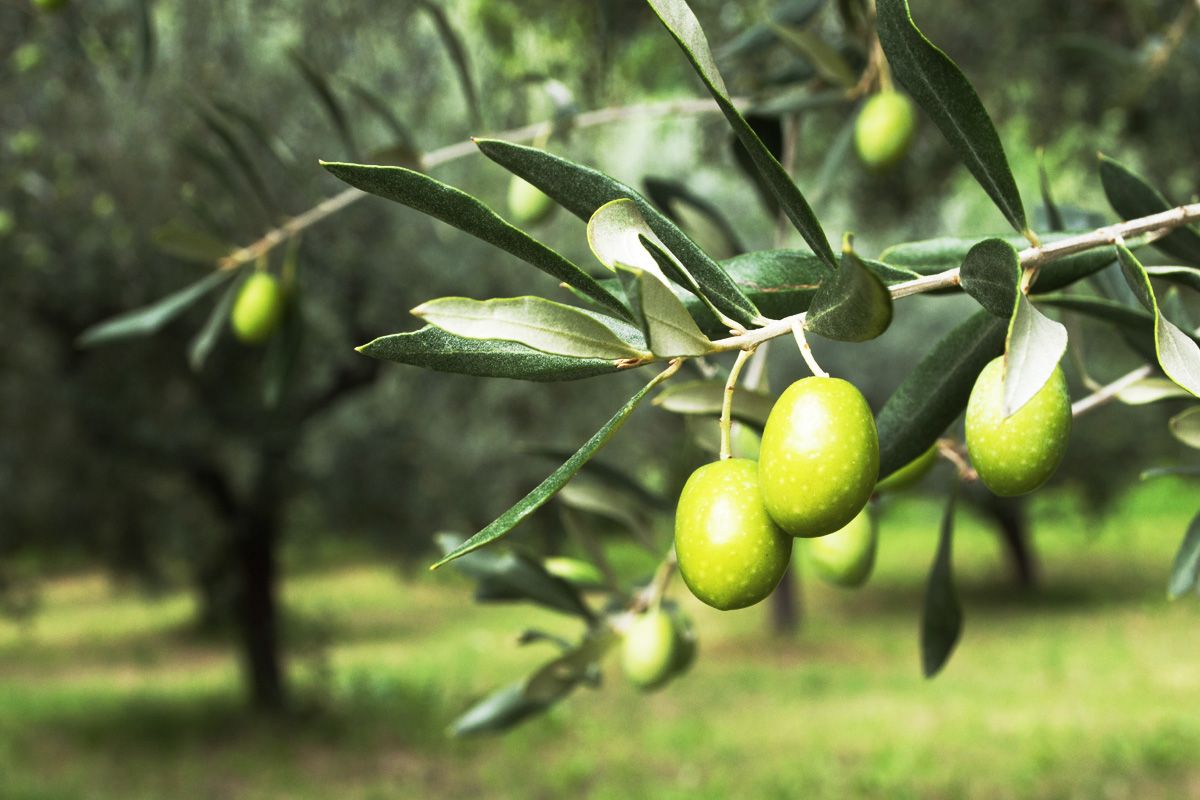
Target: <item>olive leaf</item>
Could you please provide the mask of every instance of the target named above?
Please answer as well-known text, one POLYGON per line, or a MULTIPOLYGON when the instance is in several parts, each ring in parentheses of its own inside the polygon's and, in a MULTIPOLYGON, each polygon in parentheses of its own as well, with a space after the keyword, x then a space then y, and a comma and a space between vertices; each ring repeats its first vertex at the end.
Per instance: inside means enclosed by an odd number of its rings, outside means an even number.
POLYGON ((1171 432, 1177 439, 1190 447, 1200 449, 1200 407, 1193 407, 1175 416, 1169 420, 1169 428, 1171 432))
POLYGON ((236 270, 211 271, 198 281, 147 306, 129 311, 88 328, 77 338, 76 343, 78 347, 90 347, 121 339, 152 335, 236 274, 236 270))
POLYGON ((623 340, 611 328, 582 310, 538 297, 526 296, 514 298, 499 298, 483 301, 459 297, 441 298, 427 302, 413 309, 412 314, 456 335, 479 339, 498 339, 516 342, 547 353, 580 358, 613 359, 639 359, 647 354, 623 340))
POLYGON ((890 326, 893 313, 891 295, 881 279, 875 274, 851 251, 842 254, 840 266, 836 272, 827 275, 814 295, 805 318, 804 329, 831 339, 854 342, 862 342, 878 337, 890 326))
POLYGON ((201 329, 193 338, 188 349, 188 360, 190 368, 195 372, 200 372, 219 339, 227 324, 240 287, 238 282, 227 287, 213 308, 201 329))
POLYGON ((154 229, 151 234, 152 243, 164 253, 180 259, 210 264, 229 254, 236 247, 204 231, 192 227, 178 220, 174 220, 154 229))
MULTIPOLYGON (((700 380, 680 383, 665 387, 651 403, 669 412, 684 415, 719 416, 722 410, 725 390, 724 380, 700 380)), ((732 418, 761 430, 765 426, 767 418, 774 404, 774 397, 762 392, 736 387, 731 406, 732 418)))
POLYGON ((1045 164, 1045 153, 1043 148, 1038 148, 1037 159, 1039 182, 1039 188, 1048 226, 1051 231, 1062 232, 1066 227, 1061 213, 1053 197, 1050 180, 1045 164))
POLYGON ((1197 514, 1192 520, 1174 560, 1168 587, 1168 596, 1173 600, 1194 589, 1200 576, 1200 514, 1197 514))
POLYGON ((1013 316, 1020 284, 1021 272, 1018 253, 1012 244, 998 238, 989 238, 974 244, 966 253, 960 269, 960 283, 964 291, 978 302, 985 309, 997 317, 1009 319, 1013 316))
POLYGON ((1166 400, 1190 397, 1191 395, 1172 381, 1160 378, 1144 378, 1120 390, 1117 394, 1117 399, 1121 402, 1128 405, 1145 405, 1166 400))
POLYGON ((529 493, 490 524, 434 564, 431 568, 435 569, 465 554, 478 549, 508 534, 514 527, 553 497, 617 432, 648 393, 674 373, 674 366, 660 373, 635 394, 586 442, 563 464, 529 493))
POLYGON ((504 220, 475 197, 419 172, 398 166, 377 166, 321 162, 327 170, 347 183, 361 190, 402 204, 447 223, 512 254, 576 289, 605 308, 627 319, 631 314, 619 299, 598 284, 596 280, 563 256, 504 220))
POLYGON ((1150 277, 1157 278, 1191 288, 1200 292, 1200 268, 1181 266, 1145 266, 1145 270, 1150 277))
POLYGON ((969 82, 955 63, 923 35, 913 21, 907 0, 876 0, 878 37, 895 77, 932 119, 959 157, 1013 227, 1025 235, 1028 225, 1022 201, 997 132, 986 110, 969 82))
POLYGON ((1165 318, 1161 312, 1148 275, 1138 260, 1128 248, 1118 243, 1116 247, 1117 256, 1127 283, 1139 301, 1154 317, 1155 346, 1159 363, 1166 376, 1194 395, 1200 396, 1200 345, 1189 335, 1165 318))
POLYGON ((1005 349, 1003 384, 1005 415, 1010 416, 1018 411, 1036 395, 1051 378, 1067 348, 1068 332, 1064 325, 1047 317, 1037 310, 1025 294, 1018 291, 1016 305, 1009 325, 1005 349))
POLYGON ((484 377, 496 377, 543 382, 576 380, 619 371, 618 362, 593 358, 583 359, 549 354, 515 342, 500 340, 483 340, 459 336, 433 326, 426 326, 416 331, 383 336, 357 348, 358 352, 374 358, 445 372, 484 377))
POLYGON ((695 279, 721 310, 742 324, 750 324, 758 315, 757 309, 718 264, 669 219, 632 188, 603 173, 537 149, 498 140, 478 139, 474 142, 486 156, 543 191, 564 208, 586 222, 600 206, 617 199, 627 198, 634 201, 649 227, 695 279))
POLYGON ((815 253, 831 269, 837 269, 836 259, 820 223, 800 190, 777 159, 770 152, 729 98, 728 91, 718 70, 706 37, 694 13, 684 0, 646 0, 679 45, 708 89, 759 172, 781 205, 781 209, 815 253))
POLYGON ((617 263, 616 268, 625 290, 627 298, 642 326, 648 347, 654 355, 667 358, 703 355, 713 350, 712 344, 700 330, 682 302, 658 275, 617 263))
POLYGON ((587 224, 587 241, 594 255, 605 266, 613 270, 620 264, 653 274, 663 281, 667 279, 654 258, 641 241, 642 236, 665 251, 665 247, 646 222, 635 202, 626 197, 605 203, 593 213, 587 224))
POLYGON ((952 544, 954 515, 957 493, 957 489, 949 495, 941 523, 938 546, 929 576, 924 597, 920 637, 922 667, 925 678, 932 678, 943 669, 961 636, 963 622, 962 611, 954 583, 952 559, 952 544))
MULTIPOLYGON (((1119 162, 1101 154, 1099 158, 1099 173, 1105 194, 1114 211, 1125 220, 1146 216, 1169 210, 1173 206, 1163 195, 1143 178, 1119 162)), ((1153 246, 1161 251, 1190 264, 1200 265, 1200 232, 1189 226, 1183 226, 1154 241, 1153 246)))
POLYGON ((1003 350, 1006 328, 1003 321, 981 310, 953 329, 923 358, 889 398, 877 416, 880 450, 880 480, 921 456, 963 411, 975 381, 982 368, 1003 350))
POLYGON ((745 251, 745 247, 729 220, 717 205, 695 192, 679 181, 657 177, 646 177, 643 181, 648 198, 714 258, 728 258, 745 251))

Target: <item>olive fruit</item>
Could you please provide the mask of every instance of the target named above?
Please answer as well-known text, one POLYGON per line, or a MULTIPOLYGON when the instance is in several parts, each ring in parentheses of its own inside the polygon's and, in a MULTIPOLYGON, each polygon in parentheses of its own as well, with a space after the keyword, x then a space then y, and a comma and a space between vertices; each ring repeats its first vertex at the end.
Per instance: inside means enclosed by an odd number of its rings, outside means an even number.
POLYGON ((625 632, 620 655, 622 669, 627 679, 640 689, 648 690, 660 687, 675 673, 680 648, 675 626, 670 614, 660 608, 654 608, 635 617, 625 632))
POLYGON ((1005 419, 1003 376, 1003 357, 997 357, 981 371, 971 392, 966 411, 965 427, 967 448, 973 466, 984 484, 998 496, 1013 496, 1031 492, 1047 481, 1055 471, 1064 456, 1072 422, 1070 401, 1065 376, 1061 368, 1057 366, 1051 377, 1032 399, 1010 416, 1005 419))
POLYGON ((875 493, 904 491, 917 485, 929 472, 937 460, 937 444, 935 443, 921 455, 912 461, 898 469, 878 482, 875 487, 875 493))
POLYGON ((878 475, 879 447, 875 421, 863 395, 851 384, 838 378, 810 377, 795 382, 779 397, 770 413, 763 432, 758 472, 763 500, 772 519, 788 534, 805 538, 822 536, 840 529, 858 514, 872 494, 878 475))
POLYGON ((509 185, 507 199, 510 215, 514 223, 519 226, 536 225, 548 218, 557 206, 550 197, 533 185, 519 177, 513 176, 509 185))
POLYGON ((695 596, 708 605, 721 610, 744 608, 761 601, 775 589, 790 562, 792 541, 770 518, 761 499, 757 464, 747 459, 727 459, 702 466, 690 476, 681 493, 675 519, 675 547, 679 568, 684 581, 695 596))
POLYGON ((557 557, 546 557, 543 562, 543 568, 550 574, 581 588, 595 588, 604 585, 604 579, 599 569, 593 564, 575 558, 557 557))
POLYGON ((862 585, 870 575, 874 565, 877 546, 877 532, 875 524, 868 510, 864 509, 843 528, 833 533, 806 541, 807 555, 819 576, 831 583, 846 587, 856 587, 862 585))
POLYGON ((248 344, 261 344, 273 334, 282 316, 282 303, 281 290, 277 279, 269 273, 256 271, 244 282, 239 291, 231 313, 231 325, 237 338, 248 344))
POLYGON ((676 636, 676 654, 672 667, 672 677, 678 677, 687 672, 695 661, 698 648, 698 640, 693 626, 689 618, 677 609, 672 609, 671 614, 676 636))
POLYGON ((916 117, 912 102, 905 96, 892 90, 873 95, 863 106, 855 123, 855 145, 860 159, 867 168, 873 171, 885 171, 902 159, 910 144, 915 130, 916 117))

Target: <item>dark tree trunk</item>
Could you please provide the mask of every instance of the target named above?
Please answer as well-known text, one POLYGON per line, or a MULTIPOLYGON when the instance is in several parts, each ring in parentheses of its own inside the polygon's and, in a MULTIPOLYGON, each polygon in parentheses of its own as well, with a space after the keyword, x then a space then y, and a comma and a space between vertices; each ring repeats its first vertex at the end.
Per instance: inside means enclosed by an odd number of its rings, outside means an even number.
POLYGON ((1019 586, 1026 589, 1033 588, 1037 581, 1037 570, 1036 557, 1031 544, 1029 524, 1022 500, 991 497, 982 508, 997 524, 1013 574, 1019 586))
POLYGON ((777 636, 791 635, 798 630, 802 612, 798 578, 793 564, 784 574, 778 586, 770 597, 769 616, 770 633, 777 636))
POLYGON ((277 546, 279 535, 278 461, 264 457, 256 490, 239 516, 237 524, 235 550, 240 581, 238 625, 247 686, 253 706, 261 711, 274 712, 283 710, 288 702, 281 649, 278 592, 277 546))

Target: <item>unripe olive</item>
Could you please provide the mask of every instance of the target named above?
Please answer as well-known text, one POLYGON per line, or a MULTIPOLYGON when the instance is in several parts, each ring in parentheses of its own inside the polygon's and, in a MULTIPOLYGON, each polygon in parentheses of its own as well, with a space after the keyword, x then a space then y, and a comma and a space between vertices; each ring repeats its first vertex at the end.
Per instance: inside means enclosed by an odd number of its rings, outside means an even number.
POLYGON ((867 168, 873 171, 883 171, 893 166, 902 159, 910 144, 915 130, 915 112, 911 101, 904 95, 891 91, 886 91, 872 96, 863 106, 855 123, 855 143, 860 159, 867 168))
POLYGON ((554 201, 538 188, 521 178, 513 175, 509 185, 507 199, 511 219, 517 226, 527 226, 539 224, 549 217, 556 207, 554 201))
POLYGON ((672 665, 672 677, 678 677, 684 674, 690 669, 696 658, 698 647, 697 637, 690 619, 677 609, 673 609, 671 613, 676 637, 676 656, 672 665))
POLYGON ((878 477, 879 457, 878 437, 873 415, 862 394, 851 384, 838 378, 810 377, 793 383, 779 398, 770 412, 763 434, 758 469, 763 500, 772 519, 788 534, 805 538, 822 536, 842 528, 860 512, 870 497, 878 477))
POLYGON ((245 281, 240 289, 231 313, 231 325, 237 338, 248 344, 262 344, 275 332, 282 315, 282 300, 280 287, 276 278, 271 273, 256 271, 245 281))
POLYGON ((621 665, 626 678, 639 689, 648 690, 660 687, 674 674, 679 654, 675 627, 670 615, 657 607, 635 617, 625 633, 621 650, 621 665))
POLYGON ((703 602, 717 609, 728 610, 750 606, 767 597, 778 584, 790 561, 792 541, 769 517, 761 499, 757 465, 748 459, 728 459, 704 465, 691 475, 682 490, 675 519, 675 548, 681 575, 692 593, 703 602))
POLYGON ((997 357, 982 370, 971 392, 966 412, 965 427, 967 448, 973 466, 986 486, 997 495, 1012 496, 1031 492, 1049 480, 1064 456, 1072 423, 1070 399, 1064 372, 1058 367, 1041 390, 1013 415, 1005 419, 1003 376, 1003 357, 997 357))
POLYGON ((546 557, 543 562, 543 567, 549 574, 582 588, 594 588, 604 585, 604 577, 598 568, 591 563, 568 557, 546 557))
POLYGON ((829 582, 846 587, 857 587, 865 582, 873 569, 877 547, 877 530, 870 513, 865 509, 843 528, 833 533, 806 541, 807 554, 818 575, 829 582))
POLYGON ((937 461, 937 444, 935 443, 921 455, 878 482, 875 488, 875 493, 894 492, 904 491, 911 488, 921 481, 937 461))

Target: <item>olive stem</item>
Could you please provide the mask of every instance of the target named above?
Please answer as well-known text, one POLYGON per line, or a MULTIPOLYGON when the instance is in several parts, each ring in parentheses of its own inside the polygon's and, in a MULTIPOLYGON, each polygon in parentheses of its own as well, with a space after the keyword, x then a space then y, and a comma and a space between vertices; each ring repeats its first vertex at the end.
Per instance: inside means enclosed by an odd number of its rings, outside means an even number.
POLYGON ((754 347, 740 351, 731 369, 724 388, 723 400, 720 421, 720 460, 727 460, 732 456, 731 446, 732 403, 738 378, 745 363, 754 354, 754 347))
POLYGON ((966 482, 973 482, 978 480, 978 474, 971 464, 961 444, 954 439, 942 438, 937 441, 938 454, 953 464, 961 481, 966 482))
MULTIPOLYGON (((356 188, 347 188, 266 232, 255 242, 233 250, 216 261, 217 268, 223 270, 234 269, 263 255, 315 224, 337 213, 369 194, 356 188)), ((609 107, 579 114, 573 119, 572 127, 579 129, 636 119, 681 115, 714 113, 720 110, 714 100, 707 98, 688 98, 649 103, 609 107)), ((421 156, 417 167, 425 171, 479 152, 472 138, 427 152, 421 156)), ((493 134, 495 138, 516 142, 531 142, 553 131, 556 123, 552 119, 493 134)), ((735 107, 745 107, 749 101, 745 98, 732 98, 735 107)))
POLYGON ((1103 386, 1072 404, 1071 411, 1073 417, 1078 417, 1109 402, 1118 396, 1120 392, 1132 385, 1138 381, 1150 376, 1155 368, 1150 364, 1146 364, 1103 386))
POLYGON ((798 321, 794 321, 791 327, 791 331, 797 343, 800 352, 807 365, 815 377, 829 377, 829 373, 822 369, 815 359, 803 329, 803 325, 798 321))
POLYGON ((658 608, 660 605, 677 565, 677 556, 673 545, 664 557, 651 580, 635 597, 628 610, 633 613, 639 613, 652 608, 658 608))

